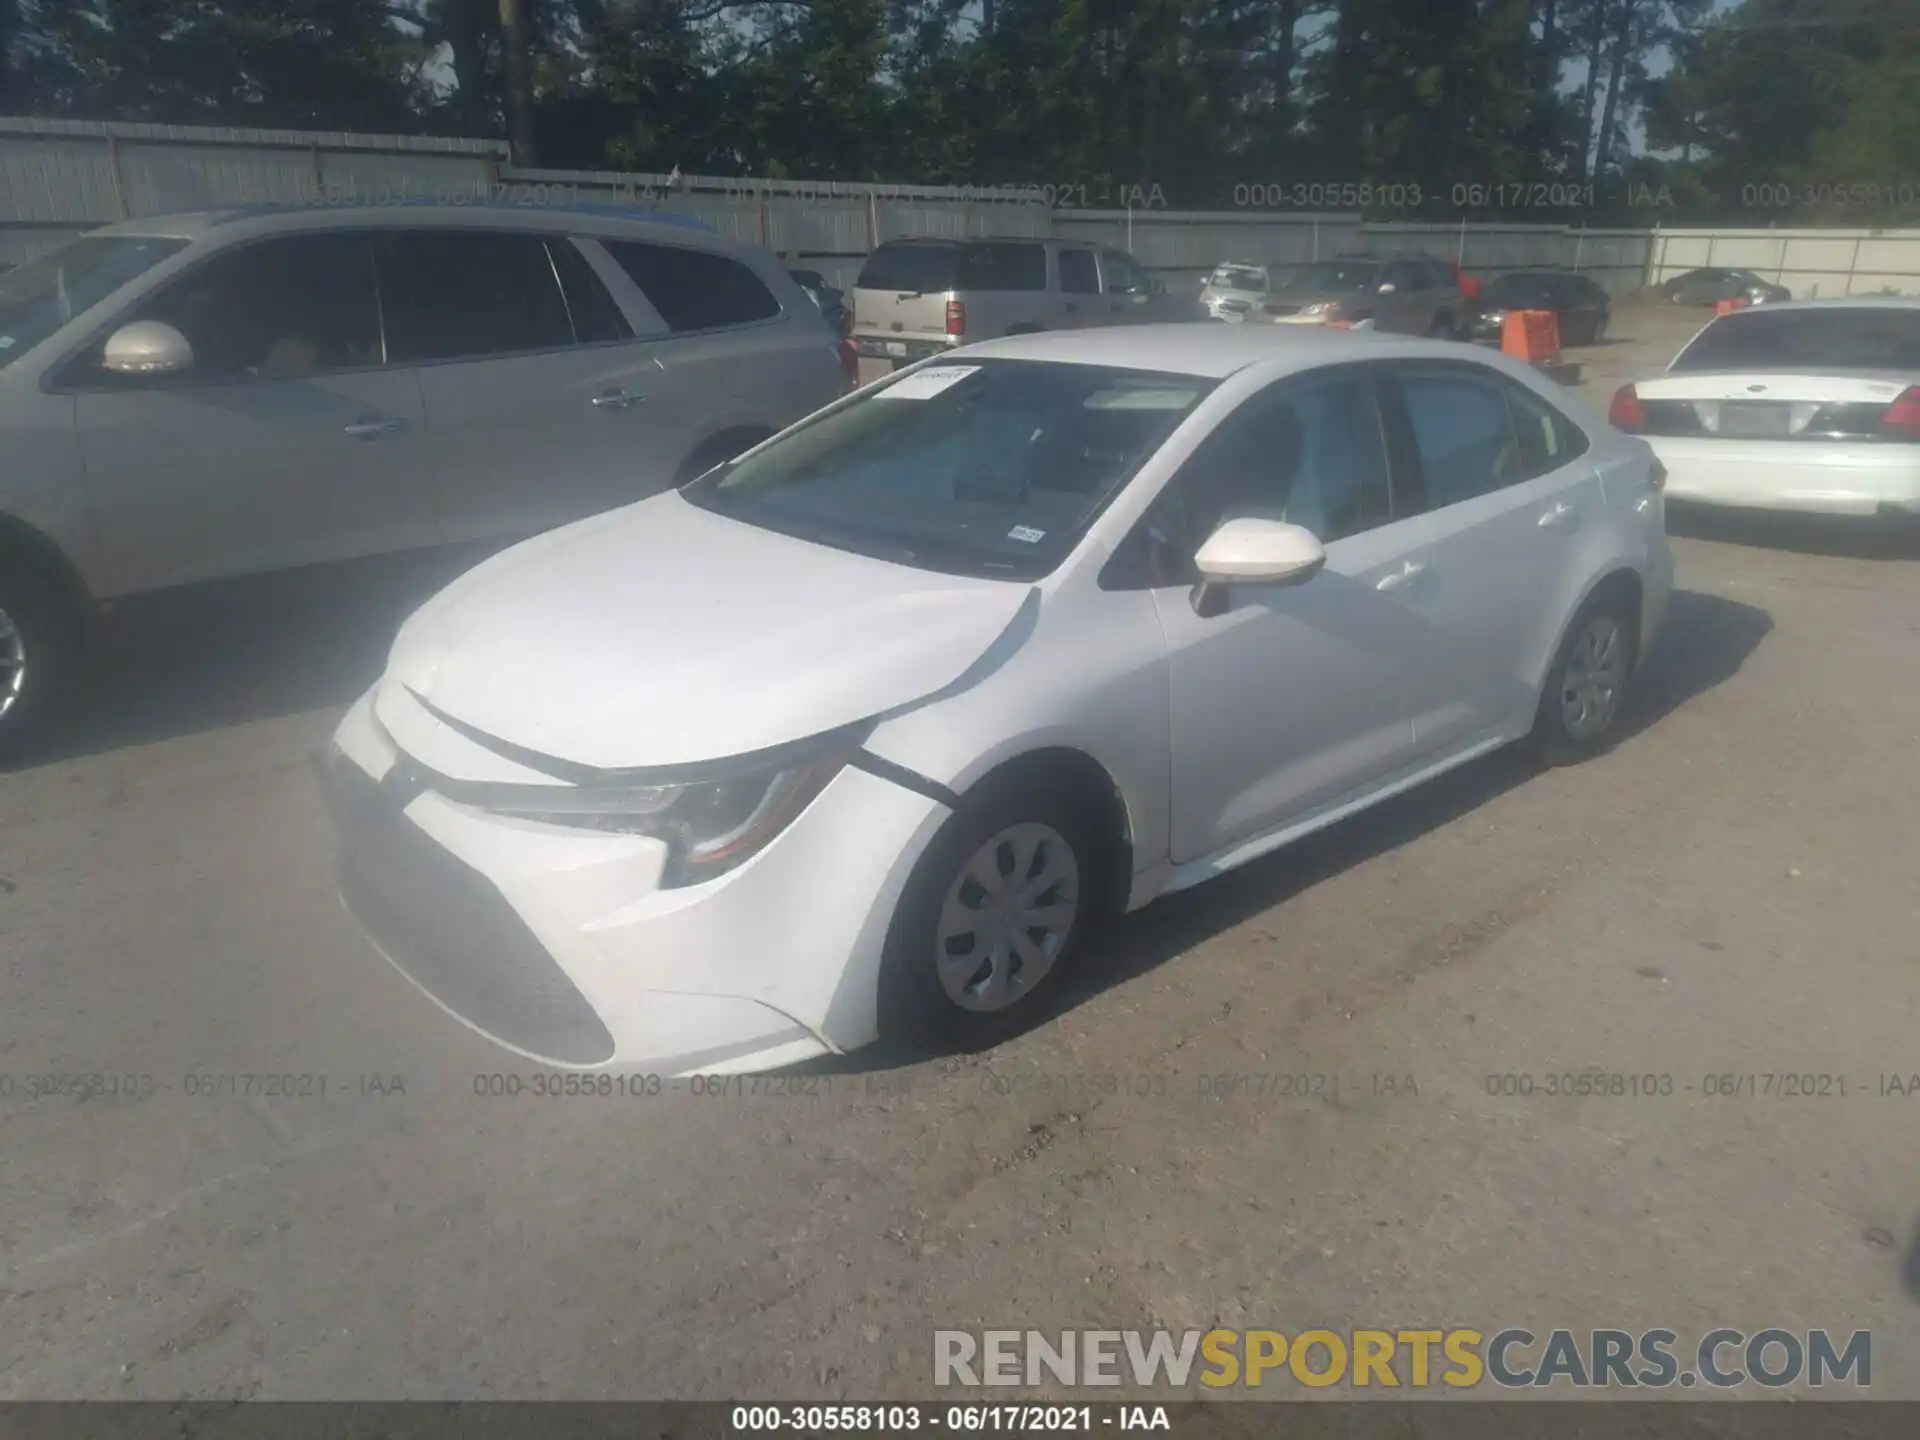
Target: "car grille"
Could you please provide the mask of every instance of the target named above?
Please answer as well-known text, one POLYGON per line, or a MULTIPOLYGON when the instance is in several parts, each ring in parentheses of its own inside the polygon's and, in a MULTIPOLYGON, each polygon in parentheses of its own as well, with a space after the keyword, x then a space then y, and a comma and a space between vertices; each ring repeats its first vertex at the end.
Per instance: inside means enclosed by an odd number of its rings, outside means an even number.
POLYGON ((457 1015, 508 1045, 563 1064, 596 1064, 614 1055, 614 1041, 592 1008, 490 881, 441 847, 400 812, 413 791, 393 782, 377 783, 335 747, 315 760, 322 789, 337 830, 340 893, 349 910, 391 961, 457 1015))

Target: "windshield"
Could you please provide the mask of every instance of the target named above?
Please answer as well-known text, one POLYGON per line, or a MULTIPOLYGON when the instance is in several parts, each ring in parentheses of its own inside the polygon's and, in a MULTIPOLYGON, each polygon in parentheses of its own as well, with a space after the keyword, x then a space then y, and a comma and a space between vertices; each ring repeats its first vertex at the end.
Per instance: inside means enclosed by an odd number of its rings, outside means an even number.
POLYGON ((1213 380, 1071 364, 985 359, 910 371, 836 412, 821 416, 759 453, 711 473, 682 491, 692 502, 743 521, 851 551, 952 573, 1031 580, 1049 573, 1069 553, 1099 511, 1214 386, 1213 380))
POLYGON ((1738 312, 1714 321, 1670 365, 1673 372, 1770 369, 1920 370, 1920 310, 1855 305, 1825 310, 1755 310, 1738 312))
POLYGON ((1218 288, 1260 292, 1265 292, 1269 286, 1265 270, 1252 266, 1222 265, 1211 275, 1209 283, 1218 288))
POLYGON ((139 236, 92 236, 81 238, 45 256, 0 274, 0 367, 4 367, 114 291, 187 245, 184 239, 139 236))
POLYGON ((1296 271, 1284 287, 1291 292, 1321 294, 1365 291, 1375 284, 1381 267, 1376 263, 1361 261, 1326 261, 1307 265, 1296 271))

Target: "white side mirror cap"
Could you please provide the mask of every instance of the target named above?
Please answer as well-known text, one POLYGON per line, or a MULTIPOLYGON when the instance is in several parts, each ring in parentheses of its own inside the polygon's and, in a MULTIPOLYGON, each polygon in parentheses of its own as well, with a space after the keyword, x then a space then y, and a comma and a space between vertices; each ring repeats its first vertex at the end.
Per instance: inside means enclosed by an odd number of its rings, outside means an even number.
POLYGON ((191 346, 183 334, 171 325, 156 321, 139 321, 120 327, 105 344, 102 366, 111 373, 130 375, 157 375, 178 373, 191 368, 193 361, 191 346))
POLYGON ((1195 566, 1205 581, 1221 584, 1275 584, 1304 581, 1325 566, 1326 554, 1320 539, 1304 527, 1275 520, 1243 518, 1225 520, 1196 553, 1195 566))

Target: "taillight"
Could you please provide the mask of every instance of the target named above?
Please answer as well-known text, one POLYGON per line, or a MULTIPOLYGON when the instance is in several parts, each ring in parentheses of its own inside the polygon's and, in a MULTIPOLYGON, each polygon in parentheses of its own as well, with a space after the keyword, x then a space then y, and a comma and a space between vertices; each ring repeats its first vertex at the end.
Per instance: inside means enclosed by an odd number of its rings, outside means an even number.
POLYGON ((835 347, 841 368, 850 385, 857 386, 859 379, 859 370, 857 349, 852 339, 842 339, 835 347))
POLYGON ((1913 386, 1902 392, 1882 414, 1878 427, 1880 433, 1888 439, 1920 443, 1920 386, 1913 386))
POLYGON ((1657 492, 1663 491, 1668 479, 1668 472, 1661 462, 1656 458, 1651 461, 1649 473, 1649 481, 1652 489, 1657 492))
POLYGON ((1619 388, 1613 396, 1608 414, 1609 425, 1624 432, 1635 433, 1645 430, 1648 422, 1645 409, 1632 383, 1619 388))
POLYGON ((961 337, 965 334, 966 318, 965 304, 960 301, 955 300, 947 302, 945 320, 946 334, 950 337, 961 337))

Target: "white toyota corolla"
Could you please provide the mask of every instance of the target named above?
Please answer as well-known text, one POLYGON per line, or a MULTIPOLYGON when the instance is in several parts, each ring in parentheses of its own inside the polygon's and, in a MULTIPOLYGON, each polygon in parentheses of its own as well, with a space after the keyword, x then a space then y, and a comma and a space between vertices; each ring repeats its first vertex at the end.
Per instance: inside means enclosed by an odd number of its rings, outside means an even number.
POLYGON ((347 713, 320 767, 339 828, 342 896, 382 954, 446 1010, 509 1049, 549 1065, 681 1073, 755 1070, 861 1046, 883 1034, 978 1046, 1040 1014, 1097 920, 1213 877, 1498 746, 1529 736, 1571 756, 1606 743, 1672 586, 1658 467, 1650 452, 1520 364, 1444 342, 1193 324, 1033 335, 973 345, 859 391, 683 489, 546 534, 483 563, 423 607, 400 631, 384 678, 347 713))

